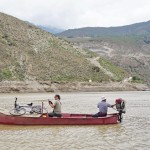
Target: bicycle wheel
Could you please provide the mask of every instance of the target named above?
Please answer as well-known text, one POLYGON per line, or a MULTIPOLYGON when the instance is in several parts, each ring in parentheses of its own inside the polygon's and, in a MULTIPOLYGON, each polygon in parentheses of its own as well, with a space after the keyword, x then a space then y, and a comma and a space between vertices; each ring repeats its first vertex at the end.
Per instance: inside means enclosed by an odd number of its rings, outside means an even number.
POLYGON ((11 112, 9 112, 11 115, 18 116, 24 115, 26 112, 27 111, 23 108, 18 108, 20 109, 13 109, 9 111, 11 112))
POLYGON ((32 108, 32 110, 34 113, 41 114, 42 112, 42 108, 40 107, 36 107, 36 106, 32 108))

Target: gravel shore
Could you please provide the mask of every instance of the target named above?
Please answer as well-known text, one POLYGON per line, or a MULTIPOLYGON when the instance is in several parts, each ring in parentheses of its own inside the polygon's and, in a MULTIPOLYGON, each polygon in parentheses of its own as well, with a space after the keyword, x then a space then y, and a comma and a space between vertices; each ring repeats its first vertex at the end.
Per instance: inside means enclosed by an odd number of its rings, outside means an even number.
POLYGON ((58 82, 54 82, 52 83, 48 81, 43 81, 39 82, 35 81, 2 81, 4 82, 0 82, 0 93, 10 93, 14 92, 21 93, 27 93, 46 92, 93 92, 112 91, 140 91, 144 90, 149 89, 148 86, 147 86, 143 84, 126 82, 107 82, 99 83, 91 82, 93 83, 83 82, 76 82, 70 83, 58 82))

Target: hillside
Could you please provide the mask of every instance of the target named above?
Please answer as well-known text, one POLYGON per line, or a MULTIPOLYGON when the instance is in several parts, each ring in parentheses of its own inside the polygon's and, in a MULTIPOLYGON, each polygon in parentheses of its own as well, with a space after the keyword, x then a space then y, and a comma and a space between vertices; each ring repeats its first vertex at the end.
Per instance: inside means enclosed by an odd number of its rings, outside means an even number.
MULTIPOLYGON (((90 80, 97 82, 108 81, 112 80, 114 81, 118 80, 113 77, 107 74, 105 69, 101 69, 93 63, 92 64, 91 58, 97 55, 87 50, 73 48, 75 47, 70 43, 44 31, 28 23, 2 13, 0 13, 0 81, 36 81, 40 82, 42 81, 59 82, 63 81, 64 82, 71 82, 78 81, 87 82, 90 80)), ((128 75, 124 70, 121 74, 122 78, 119 78, 119 80, 122 80, 128 75)))
POLYGON ((65 31, 58 35, 62 36, 67 40, 73 43, 74 43, 75 47, 87 49, 95 52, 100 56, 102 56, 110 60, 115 64, 120 67, 123 68, 133 76, 136 78, 143 80, 145 83, 150 84, 150 21, 147 22, 139 23, 131 25, 121 27, 105 28, 91 28, 87 28, 65 31))
MULTIPOLYGON (((0 13, 0 54, 1 52, 0 59, 0 79, 3 80, 41 80, 62 81, 77 80, 81 81, 85 81, 90 79, 98 81, 102 80, 98 73, 92 71, 92 66, 80 52, 73 48, 71 44, 52 35, 32 25, 22 21, 10 16, 0 13)), ((102 75, 103 77, 103 72, 102 75)))

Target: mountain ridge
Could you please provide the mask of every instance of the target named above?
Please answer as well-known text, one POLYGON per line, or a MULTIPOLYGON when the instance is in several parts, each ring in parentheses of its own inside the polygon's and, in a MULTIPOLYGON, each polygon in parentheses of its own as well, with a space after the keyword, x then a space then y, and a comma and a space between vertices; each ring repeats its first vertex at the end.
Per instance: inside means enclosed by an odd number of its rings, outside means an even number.
POLYGON ((57 35, 63 37, 93 37, 110 36, 117 36, 130 35, 134 35, 149 34, 150 32, 149 33, 150 25, 150 19, 149 21, 138 23, 133 24, 124 26, 110 27, 86 27, 82 28, 70 29, 60 33, 56 34, 57 35))

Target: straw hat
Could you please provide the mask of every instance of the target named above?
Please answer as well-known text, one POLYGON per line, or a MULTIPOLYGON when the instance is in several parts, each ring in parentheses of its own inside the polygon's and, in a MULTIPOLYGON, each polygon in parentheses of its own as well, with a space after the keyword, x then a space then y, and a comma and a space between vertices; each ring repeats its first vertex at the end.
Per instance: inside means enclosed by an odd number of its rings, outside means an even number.
POLYGON ((102 101, 106 100, 106 99, 103 95, 101 98, 102 101))

